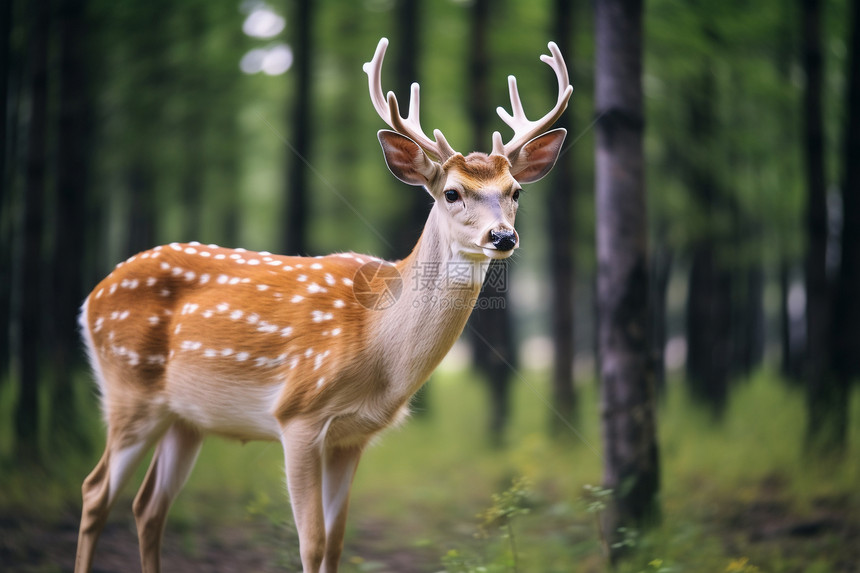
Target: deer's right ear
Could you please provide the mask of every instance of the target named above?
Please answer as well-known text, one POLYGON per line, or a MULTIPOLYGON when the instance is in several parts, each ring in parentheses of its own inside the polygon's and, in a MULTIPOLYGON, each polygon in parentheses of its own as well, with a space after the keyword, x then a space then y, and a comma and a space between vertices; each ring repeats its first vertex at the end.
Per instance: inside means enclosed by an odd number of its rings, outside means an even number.
POLYGON ((398 133, 388 130, 380 130, 377 135, 382 147, 386 163, 393 175, 403 182, 412 185, 429 186, 441 169, 438 163, 432 161, 414 141, 398 133))

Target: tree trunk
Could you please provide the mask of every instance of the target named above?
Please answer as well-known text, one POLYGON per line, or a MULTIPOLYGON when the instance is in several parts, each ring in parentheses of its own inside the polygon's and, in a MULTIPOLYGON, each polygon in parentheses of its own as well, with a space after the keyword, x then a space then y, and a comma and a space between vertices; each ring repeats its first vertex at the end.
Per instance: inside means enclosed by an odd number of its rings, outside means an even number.
MULTIPOLYGON (((8 1, 0 5, 0 276, 12 278, 12 221, 8 214, 13 210, 12 178, 7 175, 6 161, 11 155, 12 145, 8 145, 8 131, 9 79, 12 73, 10 57, 12 2, 8 1)), ((7 279, 0 281, 0 387, 9 373, 9 358, 12 281, 7 279)))
POLYGON ((20 301, 18 355, 20 392, 18 406, 15 413, 16 445, 16 458, 36 461, 40 456, 38 443, 39 411, 38 388, 41 382, 42 339, 44 314, 43 279, 43 266, 44 205, 47 165, 47 99, 48 49, 50 20, 48 0, 35 0, 31 6, 32 19, 29 31, 30 79, 30 115, 28 134, 25 193, 22 201, 21 256, 18 290, 20 301))
MULTIPOLYGON (((577 401, 574 385, 573 368, 575 355, 574 316, 575 267, 573 226, 570 222, 576 219, 574 212, 575 193, 573 153, 563 153, 553 170, 550 181, 548 199, 546 203, 549 232, 549 255, 551 295, 551 330, 554 348, 552 374, 553 402, 558 415, 565 420, 574 420, 577 401)), ((571 62, 572 56, 571 29, 573 6, 569 0, 556 0, 554 4, 554 37, 563 56, 571 62)), ((553 435, 560 435, 566 425, 554 413, 550 418, 550 430, 553 435)), ((558 122, 558 126, 566 128, 570 137, 573 130, 572 112, 568 111, 558 122)))
POLYGON ((71 374, 82 364, 77 328, 77 311, 85 295, 84 278, 86 243, 85 238, 91 143, 90 132, 91 123, 89 81, 86 72, 89 53, 85 45, 87 34, 84 0, 64 0, 59 6, 58 28, 60 49, 59 60, 60 85, 56 189, 56 226, 54 235, 52 275, 53 329, 53 354, 54 388, 52 394, 52 436, 71 437, 76 442, 75 404, 71 374))
MULTIPOLYGON (((607 536, 614 541, 619 537, 619 526, 645 525, 658 516, 656 496, 659 488, 658 446, 656 439, 655 394, 650 355, 648 294, 649 270, 647 251, 647 213, 644 183, 642 72, 642 0, 599 0, 596 4, 596 44, 595 111, 601 119, 597 124, 596 176, 598 304, 601 394, 601 422, 604 446, 604 486, 615 492, 605 517, 607 536)), ((613 558, 618 558, 618 551, 613 550, 613 558)))
POLYGON ((688 347, 687 362, 687 382, 693 397, 710 409, 712 413, 718 416, 723 412, 728 396, 728 384, 733 363, 732 324, 732 275, 717 262, 716 247, 710 238, 706 238, 693 248, 692 261, 689 280, 686 323, 688 347))
MULTIPOLYGON (((412 82, 420 82, 421 75, 419 69, 421 49, 421 36, 422 28, 419 24, 421 13, 421 2, 417 0, 397 2, 396 15, 397 49, 394 54, 395 86, 395 93, 400 94, 398 98, 407 98, 410 92, 412 82)), ((416 191, 404 193, 397 200, 404 205, 394 235, 395 239, 391 248, 390 257, 400 259, 408 255, 416 243, 423 229, 430 209, 431 201, 426 193, 416 191)), ((426 385, 421 389, 427 389, 426 385)))
POLYGON ((662 238, 658 235, 657 242, 652 252, 650 301, 651 313, 651 358, 656 390, 662 396, 664 395, 666 379, 665 364, 665 350, 668 336, 667 315, 667 304, 668 288, 671 277, 673 262, 673 253, 670 247, 665 245, 662 238))
POLYGON ((292 146, 287 146, 287 160, 288 170, 286 195, 287 199, 286 204, 283 245, 285 254, 308 255, 307 232, 308 205, 307 198, 307 167, 305 162, 309 160, 311 148, 312 102, 310 69, 312 65, 313 40, 312 35, 313 20, 312 15, 313 9, 312 0, 297 0, 295 13, 292 19, 295 23, 292 34, 295 38, 294 83, 296 91, 290 115, 292 130, 292 146))
POLYGON ((808 417, 807 438, 811 451, 821 451, 833 448, 843 440, 839 437, 845 430, 840 428, 841 422, 833 417, 844 405, 844 398, 839 390, 839 385, 830 370, 831 293, 827 272, 828 219, 824 157, 824 141, 822 105, 823 71, 822 41, 821 37, 822 5, 819 0, 801 0, 802 6, 804 68, 807 76, 804 97, 804 152, 806 167, 807 202, 806 223, 808 239, 805 275, 806 289, 807 349, 806 354, 807 410, 808 417))
MULTIPOLYGON (((490 394, 490 409, 489 432, 491 443, 499 447, 503 442, 503 434, 509 415, 510 376, 516 362, 508 295, 508 269, 504 261, 491 261, 490 266, 477 306, 470 319, 475 364, 487 382, 490 394)), ((480 149, 489 145, 489 121, 491 110, 488 105, 490 89, 488 81, 490 65, 488 49, 488 34, 490 13, 488 0, 475 0, 472 7, 471 30, 469 38, 470 48, 469 74, 468 83, 470 92, 469 103, 470 116, 473 122, 473 149, 480 149)))
POLYGON ((847 74, 848 86, 846 97, 847 121, 845 125, 843 156, 842 206, 843 216, 840 265, 835 294, 832 330, 833 350, 833 370, 832 409, 827 415, 827 423, 833 427, 827 434, 832 434, 832 447, 841 451, 845 446, 847 438, 849 393, 851 381, 860 375, 857 357, 860 356, 860 310, 855 300, 860 288, 860 10, 855 3, 851 3, 851 23, 847 74))

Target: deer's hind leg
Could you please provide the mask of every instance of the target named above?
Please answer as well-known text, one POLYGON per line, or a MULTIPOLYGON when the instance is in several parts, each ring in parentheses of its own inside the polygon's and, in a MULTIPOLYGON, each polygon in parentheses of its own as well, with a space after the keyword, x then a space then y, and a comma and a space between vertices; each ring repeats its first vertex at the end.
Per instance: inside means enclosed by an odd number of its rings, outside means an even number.
POLYGON ((133 508, 137 526, 142 569, 144 573, 160 572, 160 557, 163 534, 168 512, 176 496, 184 485, 195 463, 202 444, 202 435, 195 429, 177 420, 169 428, 157 446, 145 478, 134 501, 133 508))
POLYGON ((107 441, 104 453, 94 469, 85 480, 82 487, 82 512, 75 566, 75 573, 85 573, 91 570, 97 541, 106 522, 110 511, 119 494, 150 447, 161 437, 169 422, 165 417, 154 417, 145 422, 123 424, 118 422, 124 417, 114 416, 114 422, 109 424, 107 441))

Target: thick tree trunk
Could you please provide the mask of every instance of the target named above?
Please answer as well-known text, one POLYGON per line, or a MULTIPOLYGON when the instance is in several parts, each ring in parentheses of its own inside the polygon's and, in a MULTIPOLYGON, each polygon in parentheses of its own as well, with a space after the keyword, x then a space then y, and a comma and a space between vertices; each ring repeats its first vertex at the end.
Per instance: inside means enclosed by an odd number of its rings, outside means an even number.
MULTIPOLYGON (((552 374, 553 402, 559 415, 566 420, 572 420, 576 414, 576 395, 574 385, 573 369, 575 353, 574 324, 574 300, 575 278, 574 239, 570 222, 576 219, 574 212, 575 194, 573 153, 563 153, 553 170, 550 181, 549 197, 546 203, 549 229, 549 260, 551 280, 551 330, 554 348, 552 374)), ((573 3, 568 0, 556 0, 554 4, 554 38, 565 58, 572 60, 571 28, 573 3)), ((549 418, 552 435, 559 435, 566 425, 555 414, 549 418)), ((558 126, 567 128, 570 137, 572 130, 572 112, 568 111, 558 122, 558 126)))
POLYGON ((308 195, 307 167, 305 163, 310 157, 312 133, 311 126, 313 112, 310 73, 312 62, 313 39, 312 41, 313 13, 312 0, 297 0, 295 13, 292 19, 294 23, 293 34, 295 38, 294 84, 296 92, 289 117, 292 128, 292 145, 287 147, 287 160, 288 170, 286 196, 287 196, 283 243, 284 252, 288 254, 301 255, 309 254, 307 241, 308 195))
MULTIPOLYGON (((512 369, 516 364, 513 330, 508 297, 508 270, 505 261, 492 261, 477 306, 470 319, 475 364, 487 382, 490 394, 490 409, 489 432, 491 442, 497 446, 503 444, 503 434, 509 415, 509 398, 512 369)), ((473 149, 480 149, 489 146, 489 121, 491 109, 488 103, 490 90, 488 81, 490 64, 487 35, 489 27, 489 0, 475 0, 472 7, 470 42, 469 85, 470 92, 469 109, 473 124, 473 149)))
POLYGON ((804 61, 806 84, 804 99, 804 153, 806 165, 807 205, 806 221, 808 240, 805 275, 806 285, 807 347, 806 355, 807 409, 808 418, 807 437, 810 448, 815 451, 831 449, 842 442, 844 416, 834 417, 844 406, 845 400, 830 367, 831 292, 827 269, 828 218, 824 157, 824 141, 822 105, 823 65, 821 30, 822 18, 822 3, 818 0, 801 0, 802 6, 804 61))
POLYGON ((53 333, 52 337, 54 382, 51 421, 54 430, 50 435, 76 438, 75 405, 71 374, 82 364, 77 327, 77 311, 85 295, 84 278, 86 243, 86 213, 88 193, 91 142, 90 133, 91 124, 89 82, 86 72, 89 55, 85 45, 87 34, 84 0, 64 0, 59 6, 58 30, 60 47, 59 62, 60 83, 56 195, 56 225, 54 238, 52 271, 53 333))
POLYGON ((597 125, 596 178, 598 282, 597 286, 601 389, 601 423, 604 447, 604 487, 614 490, 613 502, 604 517, 608 538, 617 540, 620 526, 646 524, 658 514, 656 495, 659 488, 658 446, 656 439, 655 393, 650 354, 648 297, 649 289, 649 268, 647 252, 647 213, 644 183, 642 73, 642 0, 599 0, 596 4, 596 112, 601 119, 597 125))
POLYGON ((18 289, 20 304, 18 323, 19 404, 15 412, 16 456, 20 459, 38 460, 39 394, 38 390, 43 372, 40 367, 43 354, 43 310, 45 301, 43 295, 44 266, 43 237, 44 204, 47 167, 48 32, 51 26, 48 0, 35 0, 30 7, 32 17, 29 31, 30 79, 30 115, 28 134, 25 193, 22 202, 21 254, 22 258, 19 266, 18 289))
POLYGON ((860 366, 857 359, 860 354, 860 305, 856 304, 856 298, 860 290, 860 10, 856 3, 851 3, 851 23, 847 74, 848 86, 846 97, 847 120, 844 130, 842 198, 843 220, 841 242, 841 260, 835 294, 832 330, 833 352, 833 372, 832 409, 828 414, 826 423, 833 426, 827 434, 832 436, 832 448, 842 450, 847 440, 849 392, 851 382, 860 375, 860 366))

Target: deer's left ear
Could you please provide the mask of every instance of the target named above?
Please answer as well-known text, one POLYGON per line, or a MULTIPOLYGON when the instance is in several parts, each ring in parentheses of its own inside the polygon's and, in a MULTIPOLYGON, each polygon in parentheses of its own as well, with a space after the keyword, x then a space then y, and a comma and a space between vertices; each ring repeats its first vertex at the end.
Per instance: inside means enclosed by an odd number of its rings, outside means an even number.
POLYGON ((510 158, 512 162, 510 173, 519 183, 530 183, 540 180, 550 171, 558 159, 566 134, 566 129, 560 128, 546 133, 531 140, 523 146, 514 158, 510 158))
POLYGON ((378 136, 388 168, 398 179, 410 185, 422 185, 428 187, 439 171, 440 166, 428 158, 420 146, 410 139, 393 131, 385 130, 379 130, 378 136))

